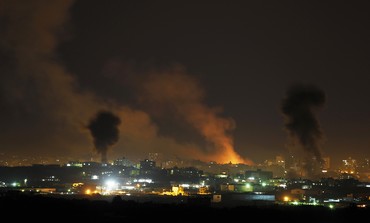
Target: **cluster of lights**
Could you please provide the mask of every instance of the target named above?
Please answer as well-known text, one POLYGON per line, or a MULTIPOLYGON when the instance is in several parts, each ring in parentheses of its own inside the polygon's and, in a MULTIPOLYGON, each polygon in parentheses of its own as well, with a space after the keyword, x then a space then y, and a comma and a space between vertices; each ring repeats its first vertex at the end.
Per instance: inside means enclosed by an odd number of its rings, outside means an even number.
POLYGON ((153 180, 151 179, 135 179, 134 182, 145 183, 153 183, 153 180))
POLYGON ((116 181, 112 180, 108 180, 105 182, 106 190, 108 191, 117 190, 119 185, 116 181))

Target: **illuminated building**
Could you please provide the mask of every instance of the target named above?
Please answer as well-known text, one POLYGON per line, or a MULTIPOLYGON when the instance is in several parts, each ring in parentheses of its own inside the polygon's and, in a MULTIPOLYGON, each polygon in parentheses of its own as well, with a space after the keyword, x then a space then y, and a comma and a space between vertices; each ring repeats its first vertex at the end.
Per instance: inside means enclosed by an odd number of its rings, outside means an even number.
POLYGON ((82 165, 83 167, 82 162, 76 161, 70 161, 65 165, 68 167, 82 167, 82 165))
POLYGON ((118 166, 124 166, 128 167, 133 166, 133 163, 129 160, 127 158, 123 157, 123 158, 116 159, 113 163, 113 165, 118 166))
POLYGON ((149 153, 148 156, 149 160, 152 161, 157 161, 157 160, 160 155, 159 153, 149 153))
POLYGON ((156 163, 155 161, 151 161, 147 159, 146 159, 142 161, 140 161, 140 174, 143 175, 150 175, 153 171, 155 169, 156 163))
POLYGON ((330 169, 331 163, 330 157, 324 157, 322 158, 324 162, 322 165, 322 169, 323 169, 327 170, 330 169))
POLYGON ((285 160, 283 156, 276 156, 275 160, 276 164, 285 168, 285 160))
POLYGON ((357 161, 356 160, 351 158, 352 157, 348 157, 348 159, 346 159, 342 160, 342 165, 340 169, 340 173, 345 174, 356 174, 357 165, 357 161))
POLYGON ((265 181, 269 180, 273 178, 273 173, 270 171, 263 171, 260 169, 255 170, 257 171, 251 170, 247 170, 245 173, 245 177, 247 180, 259 183, 263 181, 265 181))
POLYGON ((151 169, 155 167, 156 166, 156 162, 155 161, 151 161, 151 160, 146 159, 142 161, 140 161, 140 169, 151 169))

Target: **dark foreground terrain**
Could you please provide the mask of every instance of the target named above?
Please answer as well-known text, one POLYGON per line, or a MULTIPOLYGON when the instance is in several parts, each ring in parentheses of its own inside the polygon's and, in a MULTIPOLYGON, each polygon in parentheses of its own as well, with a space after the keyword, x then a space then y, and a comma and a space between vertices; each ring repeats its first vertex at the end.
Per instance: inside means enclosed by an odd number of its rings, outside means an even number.
POLYGON ((111 201, 88 199, 70 199, 38 195, 21 195, 4 195, 0 196, 0 204, 1 222, 8 218, 7 222, 20 222, 24 220, 28 222, 71 222, 159 222, 248 222, 317 222, 321 223, 338 222, 368 222, 370 215, 370 208, 365 208, 349 207, 332 210, 325 207, 317 206, 280 206, 276 205, 260 207, 254 206, 242 206, 230 208, 225 208, 200 205, 196 203, 176 204, 161 204, 150 202, 145 203, 128 200, 123 200, 118 196, 111 201))

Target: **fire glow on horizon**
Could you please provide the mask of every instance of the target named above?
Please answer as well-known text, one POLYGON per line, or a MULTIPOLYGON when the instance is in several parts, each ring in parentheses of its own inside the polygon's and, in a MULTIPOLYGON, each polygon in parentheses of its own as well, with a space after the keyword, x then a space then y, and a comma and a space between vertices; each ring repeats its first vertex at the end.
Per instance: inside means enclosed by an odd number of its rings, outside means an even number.
POLYGON ((227 143, 227 142, 222 145, 224 147, 219 149, 219 152, 211 156, 210 155, 211 160, 221 164, 230 164, 228 163, 235 164, 242 164, 251 165, 255 164, 251 160, 242 158, 238 153, 237 155, 237 153, 232 145, 232 144, 227 143))
POLYGON ((96 152, 101 155, 102 161, 106 162, 106 154, 113 145, 123 150, 124 154, 139 155, 157 150, 161 152, 185 158, 198 159, 204 161, 215 161, 221 163, 249 163, 237 154, 233 147, 233 140, 230 134, 236 127, 233 118, 223 117, 221 108, 208 105, 205 101, 205 94, 203 88, 194 77, 185 71, 182 67, 171 66, 160 71, 145 69, 142 75, 136 75, 144 78, 137 81, 134 77, 132 90, 134 95, 139 97, 135 103, 144 103, 143 110, 124 103, 80 87, 79 80, 58 58, 58 45, 63 38, 59 36, 68 21, 70 8, 74 5, 72 0, 56 0, 48 5, 41 1, 22 3, 14 1, 9 1, 8 10, 0 10, 0 16, 5 16, 5 34, 0 37, 1 47, 7 46, 3 52, 10 52, 9 61, 9 73, 0 84, 5 90, 6 101, 9 101, 9 111, 20 109, 28 115, 15 116, 6 123, 2 123, 4 129, 14 130, 0 136, 2 143, 15 150, 34 153, 38 152, 50 155, 51 151, 47 148, 55 148, 52 153, 65 154, 86 154, 86 148, 91 146, 91 136, 94 141, 96 152), (151 105, 157 109, 168 110, 164 115, 172 117, 175 124, 179 120, 188 125, 211 146, 203 151, 191 135, 186 143, 179 142, 176 136, 166 135, 159 131, 160 126, 154 118, 156 112, 147 107, 151 105), (112 111, 116 116, 107 130, 104 122, 96 126, 91 118, 97 115, 100 111, 112 111), (12 140, 15 136, 24 140, 12 140), (17 127, 26 130, 18 132, 17 127), (90 135, 86 133, 86 129, 90 129, 90 135), (44 136, 43 140, 39 140, 38 136, 44 136), (122 121, 122 126, 118 124, 122 121))
POLYGON ((196 79, 193 78, 180 67, 175 67, 165 71, 153 72, 143 83, 142 89, 141 102, 147 104, 151 104, 156 108, 160 107, 167 108, 168 113, 179 117, 195 129, 197 133, 204 137, 213 147, 206 152, 194 151, 197 154, 195 158, 206 161, 215 161, 219 163, 240 163, 251 164, 252 162, 244 159, 234 150, 233 143, 233 139, 229 132, 235 129, 235 121, 230 118, 226 118, 221 116, 222 109, 208 106, 204 102, 205 95, 202 88, 196 79))

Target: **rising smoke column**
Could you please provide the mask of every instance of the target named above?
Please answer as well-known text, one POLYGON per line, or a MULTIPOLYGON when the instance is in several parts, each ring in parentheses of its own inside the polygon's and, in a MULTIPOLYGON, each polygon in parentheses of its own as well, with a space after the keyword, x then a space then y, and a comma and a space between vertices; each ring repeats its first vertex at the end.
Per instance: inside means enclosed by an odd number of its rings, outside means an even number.
POLYGON ((30 157, 37 155, 41 155, 49 157, 78 156, 82 159, 90 159, 90 151, 85 150, 91 145, 91 138, 86 128, 90 117, 94 117, 98 111, 105 110, 112 111, 125 121, 124 129, 120 124, 120 137, 127 140, 119 140, 120 148, 125 148, 125 154, 137 158, 141 158, 154 150, 164 153, 173 153, 185 158, 191 158, 195 152, 199 150, 195 144, 184 145, 171 138, 160 136, 157 132, 157 127, 152 121, 150 115, 143 111, 137 110, 106 98, 102 99, 93 88, 84 87, 84 83, 78 83, 78 73, 72 73, 64 64, 58 52, 59 45, 62 41, 74 36, 69 34, 69 20, 72 19, 70 11, 75 1, 71 0, 38 0, 26 1, 0 0, 0 124, 0 151, 5 154, 26 155, 30 157))
POLYGON ((88 127, 94 139, 94 144, 97 151, 101 156, 101 163, 107 163, 107 152, 109 148, 113 145, 118 142, 119 138, 119 131, 118 127, 121 122, 120 118, 108 111, 100 111, 96 116, 96 117, 91 120, 88 127))
POLYGON ((68 72, 60 61, 57 54, 57 47, 65 33, 65 25, 69 18, 69 10, 74 1, 70 0, 61 0, 49 1, 45 0, 23 1, 0 0, 0 55, 2 63, 0 63, 0 72, 2 77, 0 83, 0 123, 0 139, 3 149, 11 152, 22 151, 31 155, 37 151, 49 155, 57 154, 61 155, 71 151, 77 151, 89 144, 81 128, 82 124, 87 122, 86 117, 90 117, 99 109, 105 108, 97 103, 94 95, 89 92, 84 92, 80 90, 73 75, 68 72), (51 152, 50 148, 54 148, 51 152))
POLYGON ((305 151, 310 157, 307 158, 308 163, 312 162, 312 157, 315 157, 319 164, 323 162, 319 146, 319 142, 322 137, 322 133, 319 122, 314 113, 314 109, 323 107, 326 101, 326 97, 324 91, 313 85, 296 84, 290 87, 287 92, 286 97, 282 102, 282 113, 286 116, 285 127, 288 131, 291 137, 297 139, 305 151))
POLYGON ((221 163, 251 163, 251 161, 243 159, 234 149, 233 144, 233 139, 230 133, 235 127, 235 123, 232 119, 220 117, 220 109, 211 108, 204 103, 204 93, 196 80, 187 74, 179 67, 163 72, 153 72, 144 82, 142 89, 142 101, 151 103, 156 106, 169 108, 175 114, 179 116, 192 126, 209 142, 214 146, 214 149, 199 159, 206 160, 212 160, 221 163))

